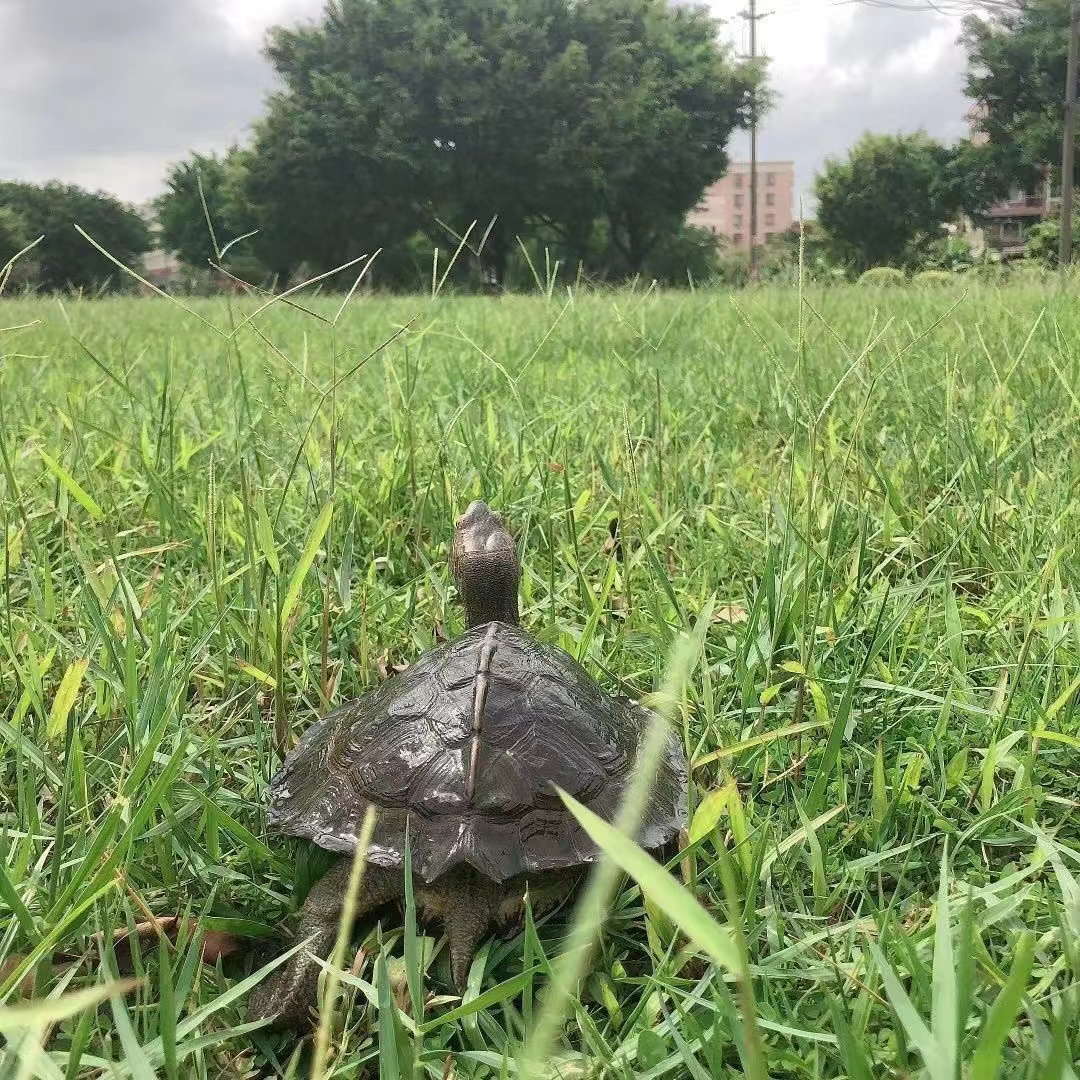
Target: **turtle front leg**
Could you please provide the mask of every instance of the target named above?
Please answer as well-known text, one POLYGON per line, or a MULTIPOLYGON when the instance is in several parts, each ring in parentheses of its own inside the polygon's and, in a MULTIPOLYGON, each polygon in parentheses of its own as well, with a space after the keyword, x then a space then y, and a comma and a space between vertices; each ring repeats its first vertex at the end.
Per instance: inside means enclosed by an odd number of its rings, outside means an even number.
MULTIPOLYGON (((310 1009, 317 1005, 318 980, 321 966, 317 960, 329 957, 337 937, 350 876, 351 859, 340 859, 311 889, 302 907, 295 941, 312 940, 253 991, 249 1000, 248 1021, 271 1020, 271 1027, 299 1030, 310 1026, 310 1009)), ((355 915, 357 919, 403 894, 404 889, 402 872, 369 865, 364 867, 357 897, 355 915)))

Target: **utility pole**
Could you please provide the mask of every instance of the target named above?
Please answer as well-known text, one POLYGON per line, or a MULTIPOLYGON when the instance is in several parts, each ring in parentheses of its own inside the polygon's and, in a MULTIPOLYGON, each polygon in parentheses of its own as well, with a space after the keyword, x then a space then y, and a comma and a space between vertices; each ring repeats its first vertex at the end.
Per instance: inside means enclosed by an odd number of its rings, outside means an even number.
MULTIPOLYGON (((749 238, 750 246, 749 271, 751 280, 759 279, 758 210, 758 180, 757 157, 758 115, 756 95, 751 105, 750 140, 749 238)), ((738 13, 748 22, 749 32, 749 52, 748 59, 753 63, 758 58, 757 41, 757 23, 771 12, 759 13, 757 9, 757 0, 748 0, 748 9, 738 13)))
MULTIPOLYGON (((752 105, 750 136, 749 232, 750 252, 749 276, 751 281, 758 281, 760 272, 757 241, 758 233, 758 187, 757 164, 757 132, 758 122, 756 99, 752 105)), ((757 59, 757 47, 756 30, 758 18, 756 0, 749 0, 749 9, 745 16, 749 22, 749 34, 750 58, 752 63, 757 59)))
POLYGON ((1075 151, 1077 128, 1077 72, 1080 53, 1080 0, 1073 0, 1070 6, 1070 30, 1064 113, 1064 132, 1063 137, 1061 218, 1059 256, 1059 267, 1064 274, 1072 261, 1072 222, 1075 151))

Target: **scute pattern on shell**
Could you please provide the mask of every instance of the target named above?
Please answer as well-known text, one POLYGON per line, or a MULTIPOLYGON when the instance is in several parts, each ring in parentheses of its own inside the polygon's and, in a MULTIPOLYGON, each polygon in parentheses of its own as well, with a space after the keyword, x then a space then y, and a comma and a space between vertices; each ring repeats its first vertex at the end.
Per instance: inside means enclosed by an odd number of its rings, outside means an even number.
MULTIPOLYGON (((609 821, 615 817, 651 716, 643 707, 609 697, 566 652, 545 646, 522 629, 500 622, 484 718, 475 796, 471 807, 464 796, 472 729, 472 690, 479 646, 489 628, 481 626, 434 650, 372 692, 332 711, 308 730, 271 781, 270 827, 334 851, 352 853, 369 803, 379 810, 370 860, 378 866, 402 866, 407 822, 416 873, 429 882, 462 862, 495 880, 594 861, 598 851, 557 797, 557 785, 609 821)), ((671 842, 686 819, 686 763, 681 744, 673 733, 655 781, 637 840, 649 849, 671 842)))

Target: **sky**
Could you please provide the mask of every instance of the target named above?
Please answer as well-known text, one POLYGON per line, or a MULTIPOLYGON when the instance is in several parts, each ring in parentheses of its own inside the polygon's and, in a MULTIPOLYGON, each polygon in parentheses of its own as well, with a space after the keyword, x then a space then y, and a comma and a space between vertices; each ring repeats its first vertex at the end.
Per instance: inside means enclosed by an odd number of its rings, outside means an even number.
MULTIPOLYGON (((0 83, 0 178, 40 182, 53 179, 111 192, 130 202, 141 202, 159 193, 168 164, 196 152, 220 151, 245 139, 275 82, 260 49, 267 25, 312 19, 322 10, 324 0, 0 0, 0 38, 5 44, 0 83)), ((779 100, 760 128, 761 158, 795 161, 798 190, 806 196, 825 157, 842 155, 865 131, 892 132, 922 129, 946 141, 964 134, 963 53, 957 42, 961 18, 925 9, 914 11, 842 0, 759 0, 759 49, 771 58, 770 79, 779 100)), ((737 16, 748 0, 711 0, 715 15, 727 20, 723 32, 741 51, 747 47, 746 22, 737 16)), ((736 134, 730 150, 734 159, 747 157, 747 139, 736 134)))

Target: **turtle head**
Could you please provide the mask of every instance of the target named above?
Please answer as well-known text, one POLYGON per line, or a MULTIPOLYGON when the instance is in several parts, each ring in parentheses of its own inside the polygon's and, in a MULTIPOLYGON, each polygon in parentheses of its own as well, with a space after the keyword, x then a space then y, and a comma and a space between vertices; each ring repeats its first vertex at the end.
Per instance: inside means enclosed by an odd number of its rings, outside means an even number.
POLYGON ((520 571, 515 542, 506 529, 500 516, 481 501, 474 501, 456 522, 451 554, 451 568, 459 594, 464 604, 468 625, 474 627, 494 621, 519 624, 517 599, 520 571))

